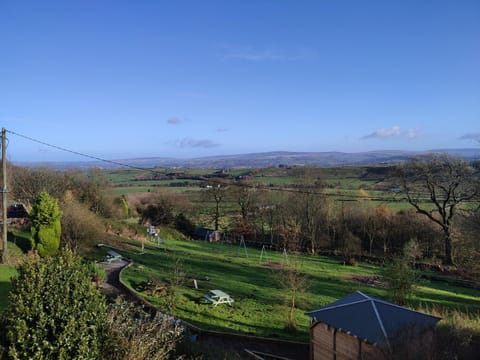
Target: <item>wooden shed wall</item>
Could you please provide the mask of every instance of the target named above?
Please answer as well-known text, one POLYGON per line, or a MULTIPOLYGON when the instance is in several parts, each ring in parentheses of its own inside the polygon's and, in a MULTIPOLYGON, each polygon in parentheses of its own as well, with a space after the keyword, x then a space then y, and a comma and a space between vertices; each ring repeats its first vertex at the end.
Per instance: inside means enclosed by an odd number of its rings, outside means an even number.
POLYGON ((336 360, 385 359, 380 349, 356 337, 341 331, 321 322, 316 322, 311 329, 311 360, 336 360))

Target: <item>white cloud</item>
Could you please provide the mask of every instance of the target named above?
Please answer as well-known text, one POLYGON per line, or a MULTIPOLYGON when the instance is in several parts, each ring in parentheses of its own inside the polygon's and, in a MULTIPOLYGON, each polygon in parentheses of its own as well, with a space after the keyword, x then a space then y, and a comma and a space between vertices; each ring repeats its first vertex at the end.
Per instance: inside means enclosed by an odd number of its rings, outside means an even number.
POLYGON ((389 128, 382 128, 375 131, 368 135, 362 137, 362 139, 380 139, 396 137, 401 137, 409 139, 414 139, 417 135, 417 131, 413 129, 406 130, 402 130, 399 126, 394 126, 389 128))
POLYGON ((409 130, 404 132, 404 134, 403 134, 406 138, 411 139, 416 138, 417 136, 417 131, 412 129, 409 130))

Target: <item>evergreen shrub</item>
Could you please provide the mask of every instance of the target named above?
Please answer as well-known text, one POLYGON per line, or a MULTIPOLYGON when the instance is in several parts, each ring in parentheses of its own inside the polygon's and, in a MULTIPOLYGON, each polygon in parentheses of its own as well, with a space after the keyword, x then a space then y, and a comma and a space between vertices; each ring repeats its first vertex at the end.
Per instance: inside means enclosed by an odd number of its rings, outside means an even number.
POLYGON ((91 281, 91 273, 76 255, 66 248, 54 256, 42 259, 32 253, 18 269, 18 276, 12 280, 12 289, 10 293, 10 305, 4 314, 3 325, 4 359, 57 359, 61 360, 74 359, 97 359, 102 350, 107 327, 105 298, 91 281))

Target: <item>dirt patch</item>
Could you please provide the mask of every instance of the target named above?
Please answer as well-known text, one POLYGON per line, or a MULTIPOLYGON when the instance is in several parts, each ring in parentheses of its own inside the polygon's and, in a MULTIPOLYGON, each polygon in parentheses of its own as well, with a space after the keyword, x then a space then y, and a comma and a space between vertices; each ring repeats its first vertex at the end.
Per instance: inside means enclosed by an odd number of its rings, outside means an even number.
POLYGON ((275 269, 281 269, 283 266, 283 264, 279 262, 274 262, 270 261, 268 262, 263 264, 263 266, 275 269))
POLYGON ((376 275, 352 275, 348 277, 346 277, 350 280, 361 284, 364 285, 380 288, 385 288, 385 284, 382 280, 381 282, 381 277, 376 275))

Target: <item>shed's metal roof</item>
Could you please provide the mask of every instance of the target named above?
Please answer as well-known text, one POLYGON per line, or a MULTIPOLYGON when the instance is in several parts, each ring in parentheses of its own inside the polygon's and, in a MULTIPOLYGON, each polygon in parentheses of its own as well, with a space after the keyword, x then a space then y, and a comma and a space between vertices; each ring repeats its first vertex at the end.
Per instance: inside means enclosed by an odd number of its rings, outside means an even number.
POLYGON ((384 343, 389 344, 389 339, 393 338, 403 330, 413 328, 417 330, 421 330, 434 327, 440 318, 414 311, 409 309, 365 294, 359 291, 357 291, 319 309, 311 311, 307 313, 313 320, 322 322, 374 344, 376 343, 380 344, 384 343))

